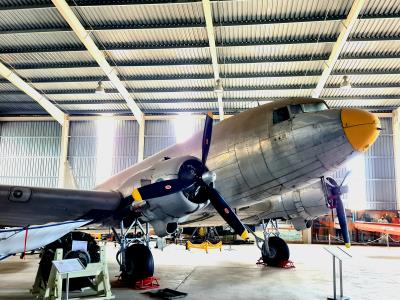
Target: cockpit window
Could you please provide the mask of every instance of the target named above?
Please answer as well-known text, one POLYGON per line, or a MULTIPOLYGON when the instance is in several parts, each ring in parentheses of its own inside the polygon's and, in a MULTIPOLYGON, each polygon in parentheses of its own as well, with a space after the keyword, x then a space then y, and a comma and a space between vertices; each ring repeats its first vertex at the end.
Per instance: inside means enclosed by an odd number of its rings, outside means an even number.
POLYGON ((326 104, 322 102, 318 102, 320 103, 314 103, 302 104, 303 111, 306 112, 316 112, 324 110, 327 110, 328 108, 326 104))
POLYGON ((290 117, 289 112, 287 107, 282 107, 273 111, 273 124, 276 124, 284 121, 289 119, 290 117))
POLYGON ((290 105, 290 110, 292 115, 294 115, 298 114, 303 113, 303 112, 302 108, 300 104, 296 104, 294 105, 290 105))

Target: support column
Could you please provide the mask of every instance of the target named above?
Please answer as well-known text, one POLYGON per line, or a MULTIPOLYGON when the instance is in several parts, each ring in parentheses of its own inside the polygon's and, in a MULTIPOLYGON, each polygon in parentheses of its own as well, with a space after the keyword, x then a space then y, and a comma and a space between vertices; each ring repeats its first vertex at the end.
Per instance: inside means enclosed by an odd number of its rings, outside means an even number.
POLYGON ((142 161, 144 158, 144 153, 145 135, 145 119, 143 118, 142 122, 139 123, 139 131, 138 150, 138 162, 142 161))
POLYGON ((312 228, 309 228, 302 231, 302 236, 303 244, 312 244, 312 228))
POLYGON ((65 186, 66 168, 68 167, 67 164, 68 164, 67 159, 68 150, 69 136, 69 128, 70 122, 67 116, 64 120, 62 128, 61 137, 60 149, 59 168, 58 183, 58 187, 62 188, 66 187, 65 186))
POLYGON ((396 192, 396 209, 400 211, 400 109, 398 108, 392 111, 392 121, 393 141, 393 145, 394 165, 395 172, 396 192))

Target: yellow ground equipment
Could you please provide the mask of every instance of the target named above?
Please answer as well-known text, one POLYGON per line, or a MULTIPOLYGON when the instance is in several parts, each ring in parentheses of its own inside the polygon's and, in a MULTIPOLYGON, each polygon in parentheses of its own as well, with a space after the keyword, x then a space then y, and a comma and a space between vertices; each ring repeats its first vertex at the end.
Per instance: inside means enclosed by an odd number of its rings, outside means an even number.
POLYGON ((215 244, 213 244, 207 240, 199 244, 195 244, 187 240, 186 249, 189 250, 192 248, 202 249, 206 251, 207 254, 208 252, 208 250, 211 249, 220 249, 221 252, 222 250, 222 241, 219 242, 215 244))

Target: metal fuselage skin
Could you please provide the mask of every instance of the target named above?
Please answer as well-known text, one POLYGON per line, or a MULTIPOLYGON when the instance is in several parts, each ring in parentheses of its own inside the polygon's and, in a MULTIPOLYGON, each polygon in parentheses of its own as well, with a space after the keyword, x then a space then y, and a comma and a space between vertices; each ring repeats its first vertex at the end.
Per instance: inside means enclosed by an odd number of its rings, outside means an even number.
MULTIPOLYGON (((348 141, 342 127, 341 110, 333 109, 295 115, 288 120, 273 125, 273 110, 290 104, 322 102, 319 100, 306 98, 279 101, 252 109, 227 119, 214 126, 210 151, 207 163, 208 169, 216 173, 215 187, 232 207, 237 208, 239 217, 255 224, 260 218, 309 219, 328 212, 320 182, 320 177, 331 173, 356 152, 348 141)), ((129 195, 134 187, 138 187, 143 170, 151 170, 153 166, 167 157, 173 158, 188 155, 200 157, 201 145, 201 131, 185 142, 172 146, 120 173, 98 186, 96 190, 117 190, 125 196, 129 195)), ((223 223, 220 218, 210 221, 213 210, 209 205, 179 219, 180 221, 197 225, 217 225, 223 223)), ((157 174, 164 179, 173 174, 157 174)))

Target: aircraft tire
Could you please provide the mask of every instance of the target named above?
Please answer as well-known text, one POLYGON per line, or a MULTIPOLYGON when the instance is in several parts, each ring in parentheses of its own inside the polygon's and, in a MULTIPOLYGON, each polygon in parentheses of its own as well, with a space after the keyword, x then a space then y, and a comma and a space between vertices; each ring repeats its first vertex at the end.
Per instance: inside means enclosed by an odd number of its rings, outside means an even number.
POLYGON ((125 256, 125 263, 124 270, 121 275, 123 281, 128 283, 135 282, 135 281, 153 276, 154 272, 154 261, 153 256, 150 250, 146 245, 142 244, 133 244, 126 249, 125 256))
MULTIPOLYGON (((270 250, 270 255, 267 254, 266 251, 262 251, 262 256, 263 262, 270 266, 280 266, 282 262, 284 262, 288 260, 290 256, 289 248, 286 242, 282 239, 278 237, 274 236, 273 236, 269 238, 268 243, 270 250)), ((263 246, 264 248, 264 243, 263 246)))
MULTIPOLYGON (((39 261, 41 275, 43 279, 47 284, 55 254, 57 249, 62 248, 63 250, 63 259, 75 258, 79 258, 82 264, 85 266, 89 263, 100 262, 100 250, 98 245, 94 238, 89 234, 82 232, 75 232, 75 231, 67 234, 48 245, 42 250, 40 263, 39 261), (87 241, 87 252, 81 251, 72 251, 72 240, 87 241)), ((91 279, 94 277, 84 277, 80 278, 74 278, 70 279, 70 290, 78 290, 84 287, 91 286, 92 284, 91 279)), ((63 284, 63 288, 65 288, 65 281, 63 284)))

